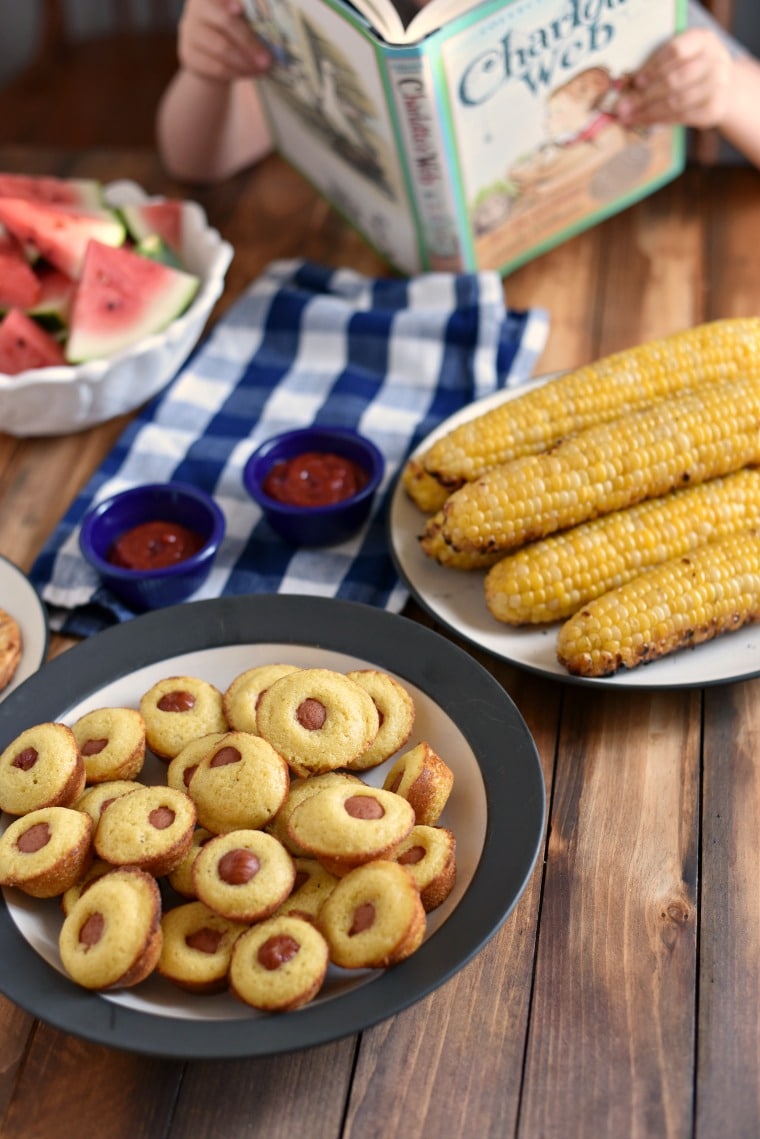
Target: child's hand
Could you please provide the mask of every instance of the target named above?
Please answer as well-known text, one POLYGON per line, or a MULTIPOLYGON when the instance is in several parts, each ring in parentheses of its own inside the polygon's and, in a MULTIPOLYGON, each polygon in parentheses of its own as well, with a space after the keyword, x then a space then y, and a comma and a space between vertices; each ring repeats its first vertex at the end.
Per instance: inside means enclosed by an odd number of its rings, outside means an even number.
POLYGON ((695 28, 682 33, 657 50, 632 78, 630 85, 617 103, 616 114, 625 126, 640 126, 658 124, 681 124, 701 129, 720 126, 730 105, 733 61, 726 47, 712 31, 695 28))
POLYGON ((178 54, 180 65, 186 70, 202 77, 220 82, 230 82, 237 79, 260 75, 268 70, 272 62, 270 54, 254 33, 245 18, 240 0, 186 0, 178 31, 178 54))

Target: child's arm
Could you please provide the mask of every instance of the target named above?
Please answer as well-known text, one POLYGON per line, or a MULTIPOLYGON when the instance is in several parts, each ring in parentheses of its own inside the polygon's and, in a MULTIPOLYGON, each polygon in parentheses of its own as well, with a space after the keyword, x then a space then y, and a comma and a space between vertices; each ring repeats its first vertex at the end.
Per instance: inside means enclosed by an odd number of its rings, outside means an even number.
POLYGON ((616 109, 622 123, 631 126, 678 123, 700 129, 715 128, 754 164, 760 167, 760 64, 749 55, 732 55, 725 43, 709 29, 694 28, 675 37, 657 51, 633 78, 631 87, 621 99, 616 109))
POLYGON ((271 143, 264 115, 252 78, 267 71, 271 63, 269 53, 253 33, 243 15, 239 0, 187 0, 179 25, 178 42, 179 69, 163 96, 157 114, 157 141, 162 161, 172 175, 186 181, 209 182, 220 180, 255 162, 270 151, 271 143))

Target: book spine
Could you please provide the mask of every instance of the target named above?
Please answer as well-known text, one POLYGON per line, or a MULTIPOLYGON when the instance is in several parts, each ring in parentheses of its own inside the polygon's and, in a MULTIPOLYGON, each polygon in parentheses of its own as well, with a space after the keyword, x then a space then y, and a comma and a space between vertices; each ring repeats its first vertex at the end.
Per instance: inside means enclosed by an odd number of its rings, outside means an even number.
POLYGON ((429 270, 455 272, 464 269, 460 229, 449 170, 450 156, 447 151, 440 110, 437 103, 430 59, 423 53, 416 49, 408 51, 387 52, 386 57, 387 76, 396 119, 406 154, 408 174, 419 220, 425 267, 429 270))

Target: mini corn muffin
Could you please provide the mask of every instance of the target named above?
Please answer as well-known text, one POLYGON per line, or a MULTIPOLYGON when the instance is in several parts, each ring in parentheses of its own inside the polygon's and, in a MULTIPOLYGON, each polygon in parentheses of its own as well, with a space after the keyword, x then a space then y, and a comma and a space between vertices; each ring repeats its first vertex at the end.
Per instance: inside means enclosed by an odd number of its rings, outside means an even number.
POLYGON ((346 782, 329 787, 304 800, 294 809, 288 824, 288 831, 293 841, 325 864, 332 873, 340 874, 357 865, 388 856, 411 831, 415 824, 414 811, 405 799, 387 790, 346 782))
POLYGON ((93 824, 90 817, 69 807, 45 807, 28 813, 14 821, 0 837, 0 885, 13 886, 34 897, 49 898, 61 894, 72 886, 85 872, 92 861, 92 838, 93 824))
POLYGON ((437 823, 449 798, 453 786, 454 776, 450 768, 433 750, 428 743, 422 742, 398 758, 391 768, 384 782, 384 787, 407 799, 414 808, 416 823, 433 826, 437 823))
POLYGON ((93 821, 97 825, 104 810, 116 799, 146 786, 138 781, 128 780, 115 780, 96 784, 86 789, 74 804, 75 808, 90 815, 93 821))
POLYGON ((212 912, 202 902, 192 901, 164 913, 161 920, 162 932, 162 948, 157 967, 157 972, 184 990, 196 993, 210 993, 223 991, 227 986, 227 977, 232 949, 237 938, 249 927, 244 924, 232 922, 212 912))
POLYGON ((201 848, 213 837, 214 833, 202 827, 196 827, 193 833, 190 847, 182 860, 177 867, 168 874, 168 880, 173 889, 181 896, 192 901, 196 898, 195 889, 192 879, 192 868, 196 857, 201 848))
POLYGON ((134 865, 156 876, 168 874, 180 864, 191 845, 196 822, 195 806, 189 796, 172 788, 151 785, 115 799, 102 814, 95 832, 94 844, 97 856, 116 866, 134 865))
POLYGON ((25 730, 7 746, 0 756, 0 809, 16 817, 45 806, 71 806, 81 794, 85 785, 85 768, 74 734, 70 728, 61 723, 43 723, 25 730))
POLYGON ((239 937, 233 946, 229 974, 230 991, 241 1001, 261 1011, 272 1012, 290 1011, 301 1007, 314 998, 322 987, 328 966, 328 949, 324 936, 309 922, 293 916, 278 916, 257 924, 239 937))
POLYGON ((283 757, 264 739, 245 732, 229 732, 224 735, 198 764, 190 779, 187 790, 196 805, 199 825, 217 833, 233 830, 261 828, 273 818, 286 800, 290 782, 289 768, 283 757))
POLYGON ((99 858, 93 858, 84 874, 79 877, 61 896, 61 908, 65 916, 69 913, 78 899, 86 891, 90 884, 115 868, 110 864, 99 858))
POLYGON ((366 690, 373 699, 379 713, 379 727, 375 739, 366 751, 349 764, 351 770, 365 770, 378 766, 406 744, 412 732, 415 719, 415 707, 411 696, 398 680, 384 672, 374 669, 363 669, 347 672, 347 676, 366 690))
POLYGON ((98 879, 84 892, 63 921, 59 937, 59 951, 64 969, 75 982, 90 990, 111 990, 133 987, 154 971, 160 955, 162 942, 160 893, 155 877, 136 867, 128 866, 112 870, 98 879))
POLYGON ((447 828, 418 825, 394 852, 393 859, 408 871, 418 887, 425 910, 429 912, 437 907, 447 898, 454 886, 456 878, 456 850, 454 833, 447 828))
POLYGON ((282 845, 264 831, 242 829, 215 836, 200 849, 193 865, 192 878, 197 898, 215 912, 231 921, 251 923, 269 917, 291 893, 296 873, 294 861, 282 845))
POLYGON ((343 674, 327 669, 300 669, 277 680, 262 693, 257 707, 257 730, 287 761, 295 773, 302 778, 347 766, 365 752, 377 734, 379 723, 378 711, 369 693, 343 674))
POLYGON ((277 680, 286 675, 298 671, 297 666, 285 664, 269 664, 254 667, 245 671, 234 679, 223 694, 223 706, 230 729, 256 733, 256 711, 259 699, 264 690, 277 680))
POLYGON ((285 915, 295 916, 314 922, 322 905, 340 879, 328 871, 317 859, 299 857, 295 859, 296 874, 293 890, 276 912, 276 916, 285 915))
POLYGON ((347 779, 364 786, 359 777, 346 772, 329 772, 306 779, 296 779, 291 782, 286 800, 272 820, 266 824, 265 829, 279 839, 294 856, 301 856, 306 854, 291 837, 288 831, 288 824, 293 811, 300 802, 325 788, 338 782, 346 783, 347 779))
POLYGON ((140 711, 145 722, 147 745, 157 758, 170 761, 191 741, 214 732, 224 732, 228 727, 223 709, 222 693, 208 681, 191 676, 176 676, 163 679, 151 687, 140 699, 140 711))
POLYGON ((377 860, 353 869, 336 885, 320 910, 318 926, 328 943, 331 962, 343 968, 381 968, 394 965, 412 954, 423 941, 426 930, 426 916, 419 892, 410 874, 396 862, 377 860))
POLYGON ((84 715, 71 726, 85 765, 87 784, 93 784, 116 780, 134 780, 140 773, 144 764, 146 743, 145 725, 141 715, 135 708, 98 708, 84 715))
POLYGON ((226 732, 214 732, 194 740, 189 743, 169 762, 166 775, 167 785, 186 792, 191 778, 201 759, 208 755, 217 742, 225 736, 226 732))

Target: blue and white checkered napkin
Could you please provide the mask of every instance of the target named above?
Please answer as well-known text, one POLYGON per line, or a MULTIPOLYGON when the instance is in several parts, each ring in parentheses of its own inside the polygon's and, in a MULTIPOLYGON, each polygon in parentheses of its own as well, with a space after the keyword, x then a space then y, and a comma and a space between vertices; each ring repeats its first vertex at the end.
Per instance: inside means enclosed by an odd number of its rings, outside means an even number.
POLYGON ((31 577, 49 608, 52 629, 82 637, 134 615, 107 591, 79 553, 77 528, 92 502, 139 483, 180 479, 212 491, 227 518, 227 534, 211 574, 196 598, 267 592, 341 597, 400 611, 409 594, 395 571, 385 532, 385 514, 395 478, 408 454, 438 423, 474 399, 529 377, 547 338, 548 316, 541 308, 518 313, 505 308, 502 281, 495 272, 459 275, 432 273, 409 279, 370 279, 346 269, 334 270, 301 261, 275 261, 230 309, 168 387, 137 415, 69 510, 34 565, 31 577), (386 476, 370 519, 355 539, 324 549, 293 549, 276 536, 242 486, 242 469, 254 446, 280 430, 320 422, 357 428, 374 440, 386 457, 386 476))

